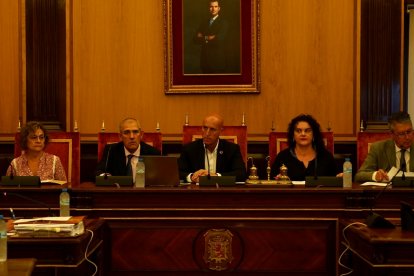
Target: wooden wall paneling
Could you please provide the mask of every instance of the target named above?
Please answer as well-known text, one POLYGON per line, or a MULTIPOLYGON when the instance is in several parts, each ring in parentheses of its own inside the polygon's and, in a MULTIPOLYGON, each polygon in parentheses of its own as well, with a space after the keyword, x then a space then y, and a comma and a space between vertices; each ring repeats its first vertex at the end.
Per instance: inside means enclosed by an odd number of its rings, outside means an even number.
POLYGON ((400 110, 402 106, 401 99, 402 88, 401 79, 401 37, 402 33, 401 14, 401 0, 361 0, 361 104, 360 109, 361 115, 361 119, 367 123, 367 129, 383 129, 387 127, 386 123, 388 116, 392 113, 400 110))
MULTIPOLYGON (((166 138, 180 134, 185 114, 189 114, 190 122, 198 124, 207 113, 220 112, 228 125, 239 125, 244 112, 250 136, 261 136, 265 140, 273 122, 277 131, 284 131, 291 117, 303 112, 313 114, 325 129, 330 126, 337 135, 336 139, 352 139, 359 126, 357 115, 358 101, 355 94, 356 42, 358 34, 355 27, 357 0, 299 0, 295 1, 275 0, 260 0, 261 30, 261 40, 260 67, 262 79, 262 90, 260 95, 164 95, 163 90, 164 63, 163 14, 162 1, 147 1, 125 0, 120 3, 114 0, 91 0, 87 1, 71 0, 73 10, 69 12, 73 26, 66 32, 72 35, 73 59, 73 71, 68 70, 67 75, 73 82, 73 96, 66 99, 73 102, 73 115, 67 109, 66 122, 77 120, 81 133, 86 135, 97 134, 104 119, 108 131, 116 131, 119 121, 128 115, 140 118, 144 131, 154 131, 157 121, 166 138)), ((24 71, 18 68, 12 69, 14 76, 1 81, 1 87, 13 86, 24 71)), ((16 119, 19 111, 25 116, 24 107, 18 111, 12 101, 13 107, 6 107, 16 119)), ((7 43, 0 49, 18 49, 18 43, 12 45, 7 43)), ((3 10, 13 10, 15 4, 6 4, 3 10)), ((26 102, 24 92, 16 102, 26 102)), ((0 124, 0 132, 7 127, 0 124)), ((17 60, 8 58, 8 64, 17 60)), ((11 133, 16 129, 8 126, 11 133)), ((13 19, 7 13, 6 18, 13 19)))
POLYGON ((313 114, 326 129, 329 121, 332 129, 339 136, 351 137, 355 135, 356 123, 354 108, 356 102, 354 89, 355 47, 355 1, 339 0, 300 0, 296 1, 274 0, 260 0, 261 32, 267 34, 261 36, 261 62, 262 90, 260 95, 164 95, 163 90, 164 63, 163 14, 161 1, 146 1, 124 0, 120 6, 118 1, 108 0, 104 2, 96 0, 85 1, 73 0, 73 11, 74 116, 78 121, 82 133, 97 133, 104 119, 108 131, 115 131, 120 120, 128 115, 140 118, 144 131, 153 131, 158 120, 164 136, 180 134, 185 114, 189 114, 190 124, 199 124, 206 113, 217 112, 222 114, 227 125, 239 125, 244 112, 250 135, 260 134, 266 137, 274 120, 277 129, 285 130, 290 119, 301 112, 313 114))
POLYGON ((19 1, 0 1, 0 56, 0 107, 1 111, 0 122, 0 133, 12 133, 16 131, 19 117, 19 102, 20 80, 21 75, 19 70, 20 64, 20 39, 19 35, 20 21, 20 12, 19 1))

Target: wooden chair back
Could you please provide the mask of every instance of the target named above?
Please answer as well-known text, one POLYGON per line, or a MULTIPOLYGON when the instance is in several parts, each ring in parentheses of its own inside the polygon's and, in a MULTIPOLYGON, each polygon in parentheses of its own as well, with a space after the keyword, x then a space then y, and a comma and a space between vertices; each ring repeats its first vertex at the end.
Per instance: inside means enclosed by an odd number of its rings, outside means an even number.
MULTIPOLYGON (((220 135, 220 138, 234 143, 239 145, 244 162, 247 164, 247 126, 224 126, 224 127, 220 135)), ((202 138, 202 126, 189 126, 183 125, 183 144, 186 144, 196 140, 202 138)))
MULTIPOLYGON (((63 166, 64 167, 68 182, 72 183, 72 187, 80 185, 80 136, 79 132, 48 132, 49 142, 45 149, 45 152, 55 155, 59 157, 63 166)), ((20 144, 20 133, 15 133, 15 141, 14 154, 16 158, 22 154, 22 150, 20 144)))

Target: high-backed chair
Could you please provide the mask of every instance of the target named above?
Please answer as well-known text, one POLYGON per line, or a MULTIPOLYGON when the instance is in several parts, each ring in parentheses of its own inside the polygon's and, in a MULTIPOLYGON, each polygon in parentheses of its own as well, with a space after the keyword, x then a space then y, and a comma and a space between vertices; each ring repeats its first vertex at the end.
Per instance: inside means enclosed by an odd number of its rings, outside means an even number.
MULTIPOLYGON (((98 162, 102 157, 103 153, 105 146, 105 145, 115 143, 121 141, 119 134, 120 133, 106 132, 99 132, 98 135, 98 162)), ((154 147, 159 150, 162 155, 162 136, 161 132, 142 132, 142 136, 141 140, 146 143, 154 147)))
MULTIPOLYGON (((288 146, 287 136, 287 132, 270 132, 269 135, 269 148, 270 164, 273 164, 273 162, 279 152, 287 148, 288 146)), ((334 153, 334 136, 333 132, 322 132, 323 139, 326 147, 333 155, 334 153)))
POLYGON ((359 169, 361 165, 362 165, 368 154, 371 144, 378 141, 389 139, 391 139, 391 132, 387 131, 389 132, 359 132, 357 138, 357 168, 359 169))
MULTIPOLYGON (((244 162, 247 164, 247 126, 224 126, 224 127, 220 135, 220 139, 224 139, 239 145, 244 162)), ((202 126, 193 126, 183 125, 183 144, 186 144, 196 140, 202 138, 202 126)))
MULTIPOLYGON (((48 132, 49 142, 45 149, 45 152, 55 155, 59 157, 63 166, 64 167, 68 182, 72 183, 72 187, 79 186, 80 182, 80 136, 79 132, 48 132)), ((22 150, 20 144, 20 133, 16 133, 15 138, 15 142, 14 153, 15 157, 21 156, 22 150)))

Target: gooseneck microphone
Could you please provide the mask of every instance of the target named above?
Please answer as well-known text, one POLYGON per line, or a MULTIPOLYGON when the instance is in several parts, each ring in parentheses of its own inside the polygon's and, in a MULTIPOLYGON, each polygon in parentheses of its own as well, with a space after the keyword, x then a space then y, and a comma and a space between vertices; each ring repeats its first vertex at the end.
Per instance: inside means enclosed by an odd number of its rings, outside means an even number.
POLYGON ((207 160, 208 173, 207 177, 210 181, 211 177, 210 172, 210 167, 209 160, 208 151, 206 146, 204 143, 205 153, 205 157, 207 160))
POLYGON ((104 178, 105 180, 108 179, 108 172, 107 174, 108 162, 109 158, 112 146, 113 145, 109 145, 108 152, 107 156, 106 157, 104 171, 104 178))
POLYGON ((318 160, 317 155, 317 151, 316 154, 315 160, 314 173, 314 179, 317 180, 318 179, 317 168, 317 162, 318 160))
MULTIPOLYGON (((371 228, 395 228, 395 225, 377 213, 373 212, 373 209, 378 199, 386 189, 390 186, 392 182, 390 180, 384 187, 374 198, 370 208, 370 216, 369 214, 366 220, 366 224, 371 228)), ((401 167, 393 176, 391 179, 393 179, 402 169, 401 167)))
POLYGON ((400 170, 402 171, 402 175, 401 180, 404 181, 406 180, 405 172, 406 170, 406 163, 404 162, 401 166, 400 170))
MULTIPOLYGON (((48 210, 49 216, 54 216, 54 215, 51 210, 51 207, 45 203, 27 196, 18 193, 10 192, 3 192, 3 196, 7 198, 7 197, 12 196, 18 197, 20 198, 36 204, 47 208, 48 210)), ((14 212, 12 212, 12 213, 14 217, 14 212)), ((12 210, 11 207, 10 209, 12 210)))

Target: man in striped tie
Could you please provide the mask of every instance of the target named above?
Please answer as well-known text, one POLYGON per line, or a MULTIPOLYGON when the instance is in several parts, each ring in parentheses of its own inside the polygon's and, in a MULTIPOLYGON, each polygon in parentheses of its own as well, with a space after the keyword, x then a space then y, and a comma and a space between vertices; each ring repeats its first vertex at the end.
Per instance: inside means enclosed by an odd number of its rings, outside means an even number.
POLYGON ((390 181, 387 172, 393 167, 405 172, 414 171, 414 148, 413 141, 414 135, 412 123, 409 114, 403 111, 392 114, 388 120, 389 127, 392 137, 392 139, 377 142, 372 144, 366 159, 357 173, 354 179, 358 182, 375 181, 390 181))

